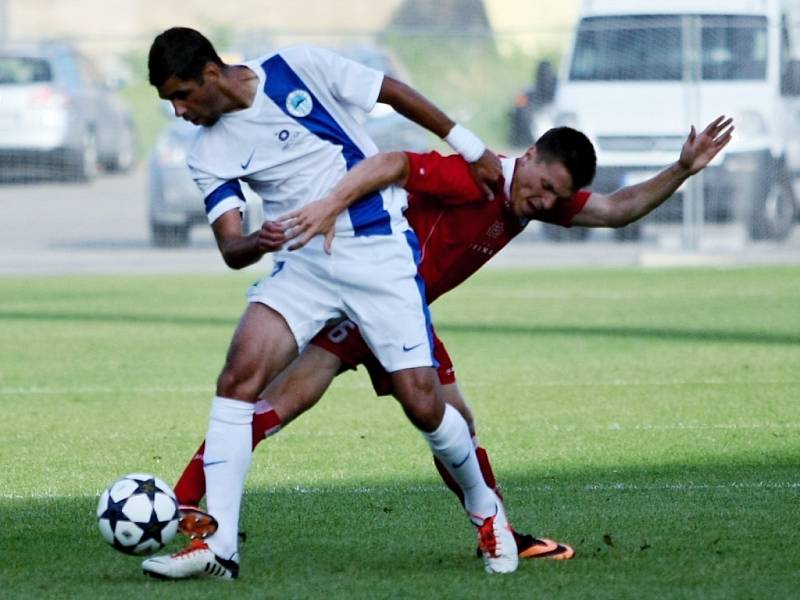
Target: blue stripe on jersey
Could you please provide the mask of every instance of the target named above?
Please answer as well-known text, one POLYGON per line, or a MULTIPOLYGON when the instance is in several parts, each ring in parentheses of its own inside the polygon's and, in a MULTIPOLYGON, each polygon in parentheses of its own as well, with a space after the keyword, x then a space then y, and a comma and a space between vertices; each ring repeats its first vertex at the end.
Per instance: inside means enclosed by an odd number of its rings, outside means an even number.
MULTIPOLYGON (((420 295, 421 302, 423 307, 426 323, 426 327, 431 355, 432 364, 434 368, 438 368, 439 364, 434 355, 434 347, 430 312, 426 298, 425 283, 418 270, 415 279, 420 295)), ((416 265, 420 265, 422 256, 418 239, 414 231, 410 229, 404 232, 408 243, 412 251, 413 258, 416 265)))
POLYGON ((245 199, 240 184, 238 180, 229 180, 217 188, 205 198, 205 210, 207 215, 223 200, 233 195, 238 196, 243 202, 245 199))
MULTIPOLYGON (((322 139, 341 147, 348 171, 365 158, 363 153, 281 56, 274 55, 262 64, 266 74, 265 93, 282 111, 322 139), (289 113, 286 104, 287 96, 292 92, 301 89, 305 91, 311 96, 313 104, 312 112, 304 117, 295 117, 289 113)), ((385 234, 391 233, 391 225, 390 216, 383 206, 383 199, 378 191, 364 197, 348 209, 355 236, 385 234)))

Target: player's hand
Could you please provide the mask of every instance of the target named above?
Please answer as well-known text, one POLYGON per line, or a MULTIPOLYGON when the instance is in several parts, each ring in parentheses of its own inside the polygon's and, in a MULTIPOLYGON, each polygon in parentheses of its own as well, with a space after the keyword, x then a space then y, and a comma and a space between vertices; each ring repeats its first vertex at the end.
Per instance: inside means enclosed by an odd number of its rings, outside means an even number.
POLYGON ((276 251, 281 249, 287 240, 283 226, 279 222, 271 221, 264 221, 260 229, 257 233, 256 242, 258 250, 262 253, 266 253, 276 251))
POLYGON ((679 165, 692 176, 707 166, 714 157, 731 141, 734 128, 732 124, 733 119, 721 115, 709 124, 701 133, 697 134, 694 126, 692 126, 688 137, 683 146, 679 159, 679 165))
POLYGON ((286 234, 286 241, 295 241, 288 247, 288 251, 294 251, 303 247, 316 235, 320 234, 324 235, 324 251, 330 255, 334 235, 336 219, 342 208, 331 196, 310 203, 298 210, 283 216, 279 218, 279 222, 283 227, 286 234))
POLYGON ((502 174, 502 169, 500 160, 492 151, 487 149, 478 161, 470 164, 470 169, 475 179, 481 187, 486 197, 490 200, 494 198, 494 194, 492 188, 497 186, 502 174))

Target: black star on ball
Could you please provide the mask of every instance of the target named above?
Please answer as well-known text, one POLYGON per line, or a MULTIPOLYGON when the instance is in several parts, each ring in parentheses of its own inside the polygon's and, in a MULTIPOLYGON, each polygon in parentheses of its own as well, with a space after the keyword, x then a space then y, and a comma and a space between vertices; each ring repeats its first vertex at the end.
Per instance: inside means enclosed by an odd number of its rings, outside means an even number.
POLYGON ((150 499, 151 503, 155 499, 155 495, 159 490, 153 477, 148 479, 132 479, 139 485, 131 494, 131 496, 138 494, 144 494, 150 499))
POLYGON ((123 513, 123 508, 128 498, 124 498, 119 501, 115 501, 109 496, 106 508, 100 516, 101 519, 108 519, 112 532, 116 531, 117 523, 121 521, 127 521, 131 520, 123 513))
POLYGON ((135 522, 142 530, 142 536, 139 541, 139 545, 140 545, 150 540, 154 540, 160 545, 164 545, 162 539, 162 532, 165 526, 169 523, 171 519, 159 520, 158 516, 155 510, 152 510, 150 516, 149 521, 145 522, 135 522))

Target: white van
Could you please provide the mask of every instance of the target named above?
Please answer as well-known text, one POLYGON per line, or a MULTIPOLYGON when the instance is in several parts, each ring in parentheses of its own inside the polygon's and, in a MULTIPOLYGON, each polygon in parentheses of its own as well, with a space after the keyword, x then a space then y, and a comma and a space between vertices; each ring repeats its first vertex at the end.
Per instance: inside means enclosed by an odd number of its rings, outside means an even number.
MULTIPOLYGON (((569 125, 585 132, 595 144, 598 156, 598 174, 593 188, 605 192, 646 178, 676 158, 691 124, 701 127, 719 114, 733 116, 736 122, 736 138, 704 173, 704 211, 706 220, 744 222, 752 239, 786 237, 798 210, 791 179, 800 172, 800 32, 800 0, 585 0, 573 40, 562 64, 554 105, 555 125, 569 125)), ((682 211, 680 194, 647 219, 679 219, 682 211)), ((637 225, 616 232, 620 238, 639 236, 637 225)))

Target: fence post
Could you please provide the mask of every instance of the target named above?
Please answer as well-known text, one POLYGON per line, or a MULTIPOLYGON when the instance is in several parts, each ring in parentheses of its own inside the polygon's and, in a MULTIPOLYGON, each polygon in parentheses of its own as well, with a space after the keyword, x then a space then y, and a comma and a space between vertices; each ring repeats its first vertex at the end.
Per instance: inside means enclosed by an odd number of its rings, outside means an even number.
POLYGON ((8 15, 7 0, 0 0, 0 43, 5 43, 8 39, 8 34, 9 30, 8 23, 8 15))
MULTIPOLYGON (((685 113, 689 121, 697 127, 702 127, 701 118, 701 100, 700 88, 702 76, 702 42, 700 17, 684 16, 682 26, 683 52, 683 81, 685 89, 685 113)), ((682 246, 684 250, 698 250, 704 218, 704 197, 703 174, 702 172, 686 181, 683 188, 682 225, 682 246)))

